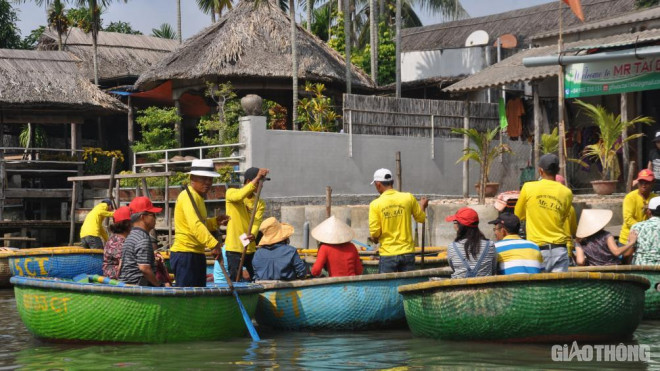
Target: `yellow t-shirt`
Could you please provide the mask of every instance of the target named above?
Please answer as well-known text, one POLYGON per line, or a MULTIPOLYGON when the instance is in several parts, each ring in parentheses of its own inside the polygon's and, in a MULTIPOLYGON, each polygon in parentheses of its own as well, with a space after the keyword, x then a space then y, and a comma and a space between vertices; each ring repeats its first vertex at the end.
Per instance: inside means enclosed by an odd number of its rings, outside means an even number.
POLYGON ((186 191, 182 191, 177 198, 175 206, 174 215, 175 240, 170 250, 173 252, 187 252, 200 254, 204 254, 206 248, 213 249, 218 243, 217 239, 212 235, 210 231, 215 231, 219 228, 216 217, 211 218, 207 218, 207 212, 203 197, 196 192, 191 186, 188 186, 202 217, 206 224, 201 222, 186 191))
POLYGON ((107 233, 103 227, 103 222, 106 217, 113 217, 114 212, 108 212, 108 203, 102 202, 98 204, 89 212, 84 221, 80 231, 80 238, 91 236, 99 237, 106 241, 109 239, 107 233))
POLYGON ((647 220, 644 209, 648 204, 651 199, 657 196, 655 193, 651 193, 647 199, 644 199, 641 195, 638 190, 633 190, 626 195, 623 201, 622 209, 623 213, 623 224, 619 236, 619 242, 624 245, 627 244, 630 231, 630 228, 636 223, 647 220))
POLYGON ((577 229, 577 221, 575 209, 572 205, 570 208, 569 218, 566 221, 564 227, 566 234, 570 236, 569 242, 567 242, 567 246, 568 254, 572 256, 573 252, 574 243, 573 242, 573 236, 575 236, 577 229))
POLYGON ((390 256, 414 253, 414 245, 411 222, 411 215, 418 222, 422 223, 426 220, 426 215, 415 198, 412 194, 398 191, 391 189, 382 193, 380 197, 370 203, 369 212, 369 228, 371 237, 379 239, 380 244, 379 255, 384 256, 390 256))
POLYGON ((540 246, 548 244, 568 244, 571 238, 565 226, 570 217, 573 195, 570 189, 555 181, 543 179, 539 181, 526 182, 522 188, 514 212, 522 220, 526 220, 526 239, 540 246))
MULTIPOLYGON (((226 213, 230 218, 227 228, 227 236, 225 241, 226 251, 242 253, 243 246, 240 240, 240 235, 247 232, 249 224, 251 212, 254 205, 254 198, 248 198, 257 188, 251 183, 248 184, 239 189, 228 189, 225 196, 226 204, 226 213)), ((263 218, 265 207, 265 201, 259 200, 252 229, 251 234, 256 237, 263 218)), ((253 254, 256 250, 256 245, 253 240, 247 247, 246 253, 253 254)))

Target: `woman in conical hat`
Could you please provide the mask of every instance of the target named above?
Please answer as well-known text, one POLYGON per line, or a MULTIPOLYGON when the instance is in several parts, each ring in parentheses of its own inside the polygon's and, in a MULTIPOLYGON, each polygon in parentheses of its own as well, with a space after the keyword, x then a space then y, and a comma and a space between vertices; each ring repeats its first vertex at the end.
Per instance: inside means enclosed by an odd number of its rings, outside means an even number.
POLYGON ((362 275, 363 268, 356 248, 351 242, 354 236, 354 231, 346 224, 334 216, 331 216, 312 230, 311 235, 320 243, 316 261, 312 268, 311 272, 313 276, 319 276, 324 267, 331 277, 362 275))
POLYGON ((636 234, 631 234, 627 245, 619 247, 611 233, 608 232, 604 229, 611 219, 613 214, 612 210, 600 209, 584 209, 581 214, 576 234, 576 264, 581 265, 595 266, 616 265, 621 264, 620 256, 630 250, 635 244, 637 238, 636 234))

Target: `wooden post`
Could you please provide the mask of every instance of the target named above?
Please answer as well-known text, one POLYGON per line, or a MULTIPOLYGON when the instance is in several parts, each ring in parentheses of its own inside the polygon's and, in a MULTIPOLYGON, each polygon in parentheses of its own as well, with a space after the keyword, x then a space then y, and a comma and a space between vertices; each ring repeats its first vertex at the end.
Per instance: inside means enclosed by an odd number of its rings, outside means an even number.
POLYGON ((120 180, 118 179, 114 182, 116 182, 114 192, 115 190, 115 198, 114 196, 117 206, 118 207, 120 207, 121 206, 120 201, 120 180))
MULTIPOLYGON (((463 190, 463 197, 468 199, 469 195, 469 161, 463 161, 463 182, 462 186, 463 190)), ((466 100, 464 106, 464 114, 463 127, 465 130, 469 129, 470 100, 466 100)), ((464 135, 463 142, 463 148, 465 152, 469 147, 469 137, 466 135, 464 135)))
MULTIPOLYGON (((6 187, 7 178, 6 173, 4 157, 4 150, 0 150, 0 221, 4 220, 4 213, 5 193, 4 191, 6 187)), ((2 127, 0 124, 0 140, 1 140, 2 136, 2 127)), ((0 141, 0 145, 2 142, 0 141)))
POLYGON ((540 99, 538 90, 539 88, 537 83, 532 86, 533 91, 534 121, 534 135, 533 162, 532 166, 536 167, 540 158, 541 134, 541 112, 540 99))
POLYGON ((164 201, 165 205, 165 220, 168 230, 168 244, 167 242, 168 249, 172 244, 172 229, 170 212, 169 195, 169 187, 170 183, 169 176, 166 176, 165 179, 164 201))
MULTIPOLYGON (((629 148, 628 144, 626 140, 628 136, 627 130, 623 130, 621 135, 621 139, 623 144, 622 149, 622 157, 623 163, 622 170, 622 174, 627 174, 629 167, 629 148)), ((621 122, 628 122, 628 94, 623 92, 620 96, 620 106, 621 122)))
POLYGON ((75 215, 77 199, 78 183, 79 182, 75 181, 73 183, 71 200, 70 219, 70 227, 69 242, 69 246, 73 245, 75 234, 75 215))
POLYGON ((71 156, 75 156, 76 154, 75 150, 78 148, 78 134, 77 136, 78 128, 78 124, 74 123, 71 123, 71 147, 72 153, 71 151, 71 156))
POLYGON ((112 159, 110 175, 107 197, 111 200, 113 208, 117 208, 118 204, 113 198, 113 189, 115 181, 115 175, 117 159, 118 158, 114 157, 112 159))
MULTIPOLYGON (((181 120, 177 120, 175 123, 175 134, 177 142, 177 144, 179 148, 183 147, 183 125, 182 118, 181 120)), ((181 108, 180 101, 177 97, 177 99, 174 99, 174 104, 178 115, 181 116, 181 108)))
POLYGON ((400 151, 396 151, 396 174, 397 190, 400 191, 402 190, 402 178, 401 159, 401 155, 400 151))
POLYGON ((632 161, 628 169, 626 181, 626 193, 628 193, 632 191, 632 183, 634 178, 635 180, 635 161, 632 161))
POLYGON ((134 114, 131 96, 129 94, 128 99, 128 115, 127 122, 128 120, 127 128, 128 150, 128 154, 127 158, 129 163, 129 167, 132 168, 133 164, 133 152, 131 147, 134 143, 134 114))
POLYGON ((143 189, 143 195, 151 199, 151 196, 147 185, 146 178, 141 178, 141 182, 143 189))
POLYGON ((332 188, 329 186, 327 186, 326 189, 326 216, 328 219, 331 215, 331 207, 332 201, 331 203, 332 193, 332 188))

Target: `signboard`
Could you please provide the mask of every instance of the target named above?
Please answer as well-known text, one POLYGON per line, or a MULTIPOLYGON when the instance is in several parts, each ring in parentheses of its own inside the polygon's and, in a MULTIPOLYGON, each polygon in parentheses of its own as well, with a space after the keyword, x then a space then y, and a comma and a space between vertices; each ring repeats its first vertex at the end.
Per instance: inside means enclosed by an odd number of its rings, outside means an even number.
POLYGON ((621 59, 612 61, 574 64, 566 66, 565 73, 565 98, 574 98, 641 91, 648 90, 660 89, 660 57, 637 59, 632 57, 628 59, 621 59))

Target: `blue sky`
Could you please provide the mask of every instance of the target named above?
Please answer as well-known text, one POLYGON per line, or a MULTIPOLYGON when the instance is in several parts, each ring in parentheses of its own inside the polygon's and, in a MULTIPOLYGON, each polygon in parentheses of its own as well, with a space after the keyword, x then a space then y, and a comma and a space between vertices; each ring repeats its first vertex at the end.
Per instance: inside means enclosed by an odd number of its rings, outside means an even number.
MULTIPOLYGON (((176 0, 128 0, 128 3, 116 2, 110 6, 102 16, 105 26, 111 22, 120 20, 129 22, 133 28, 150 35, 152 29, 158 27, 163 23, 168 23, 176 27, 176 0)), ((558 0, 461 0, 463 5, 471 16, 476 17, 550 2, 558 0)), ((211 23, 210 16, 201 13, 198 9, 195 0, 182 0, 182 26, 184 38, 190 37, 211 23)), ((13 4, 14 8, 18 10, 18 15, 20 20, 18 24, 23 37, 32 30, 46 22, 45 8, 37 6, 29 2, 19 5, 13 4)), ((417 14, 422 14, 422 21, 425 25, 439 23, 442 19, 438 16, 425 15, 420 10, 417 14)))

